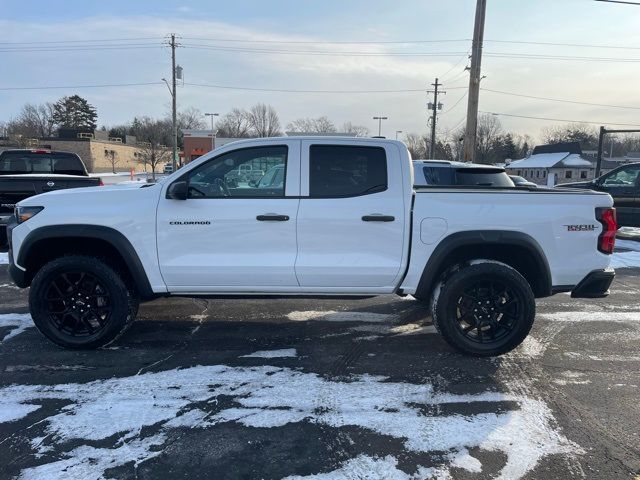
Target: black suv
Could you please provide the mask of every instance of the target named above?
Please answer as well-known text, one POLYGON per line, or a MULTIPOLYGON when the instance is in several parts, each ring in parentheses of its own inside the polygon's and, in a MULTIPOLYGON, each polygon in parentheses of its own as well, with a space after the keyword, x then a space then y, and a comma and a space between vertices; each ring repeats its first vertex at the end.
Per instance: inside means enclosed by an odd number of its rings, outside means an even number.
POLYGON ((618 226, 640 227, 640 163, 633 163, 621 166, 600 177, 588 182, 583 182, 567 183, 559 185, 557 187, 582 188, 589 189, 608 193, 613 197, 617 213, 618 226))
POLYGON ((491 165, 467 163, 453 161, 437 160, 413 160, 414 172, 414 187, 431 186, 475 186, 498 187, 515 187, 514 183, 505 171, 504 168, 491 165))

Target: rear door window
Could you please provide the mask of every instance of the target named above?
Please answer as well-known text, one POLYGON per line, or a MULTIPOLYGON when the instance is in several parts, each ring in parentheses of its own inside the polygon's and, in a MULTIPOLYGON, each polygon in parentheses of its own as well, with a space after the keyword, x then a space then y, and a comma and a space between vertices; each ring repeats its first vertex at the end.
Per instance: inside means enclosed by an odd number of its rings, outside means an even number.
POLYGON ((309 164, 309 196, 315 198, 332 198, 360 196, 385 191, 388 183, 387 174, 387 162, 385 150, 380 147, 329 145, 312 145, 310 149, 309 164))
POLYGON ((79 158, 75 154, 59 153, 10 152, 4 152, 0 157, 0 173, 5 174, 48 174, 52 173, 57 174, 86 175, 84 166, 79 158))

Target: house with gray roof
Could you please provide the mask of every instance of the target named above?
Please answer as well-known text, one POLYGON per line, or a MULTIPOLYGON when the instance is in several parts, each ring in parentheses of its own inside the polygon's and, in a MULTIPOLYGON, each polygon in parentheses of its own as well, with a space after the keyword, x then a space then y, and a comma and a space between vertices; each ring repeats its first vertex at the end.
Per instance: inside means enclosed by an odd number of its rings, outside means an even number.
POLYGON ((537 146, 529 157, 511 162, 506 168, 507 172, 511 175, 517 175, 539 185, 551 185, 593 179, 595 172, 595 165, 590 161, 582 157, 579 144, 563 144, 537 146))

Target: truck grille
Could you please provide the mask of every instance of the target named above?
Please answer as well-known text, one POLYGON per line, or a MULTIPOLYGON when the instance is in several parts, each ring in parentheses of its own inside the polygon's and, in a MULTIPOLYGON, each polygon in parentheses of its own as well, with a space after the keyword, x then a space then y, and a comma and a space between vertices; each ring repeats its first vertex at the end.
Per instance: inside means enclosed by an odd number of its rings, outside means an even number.
POLYGON ((34 195, 34 192, 12 192, 8 193, 4 193, 0 194, 0 213, 12 213, 14 209, 16 203, 24 199, 34 195))

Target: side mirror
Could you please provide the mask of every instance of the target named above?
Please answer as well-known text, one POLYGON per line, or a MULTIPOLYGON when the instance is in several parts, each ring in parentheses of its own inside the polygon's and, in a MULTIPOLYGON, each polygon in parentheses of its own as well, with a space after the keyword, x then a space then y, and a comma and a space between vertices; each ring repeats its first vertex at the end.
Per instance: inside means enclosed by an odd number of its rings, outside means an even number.
POLYGON ((176 200, 186 200, 188 196, 188 185, 186 181, 176 181, 169 186, 166 194, 166 198, 176 200))

